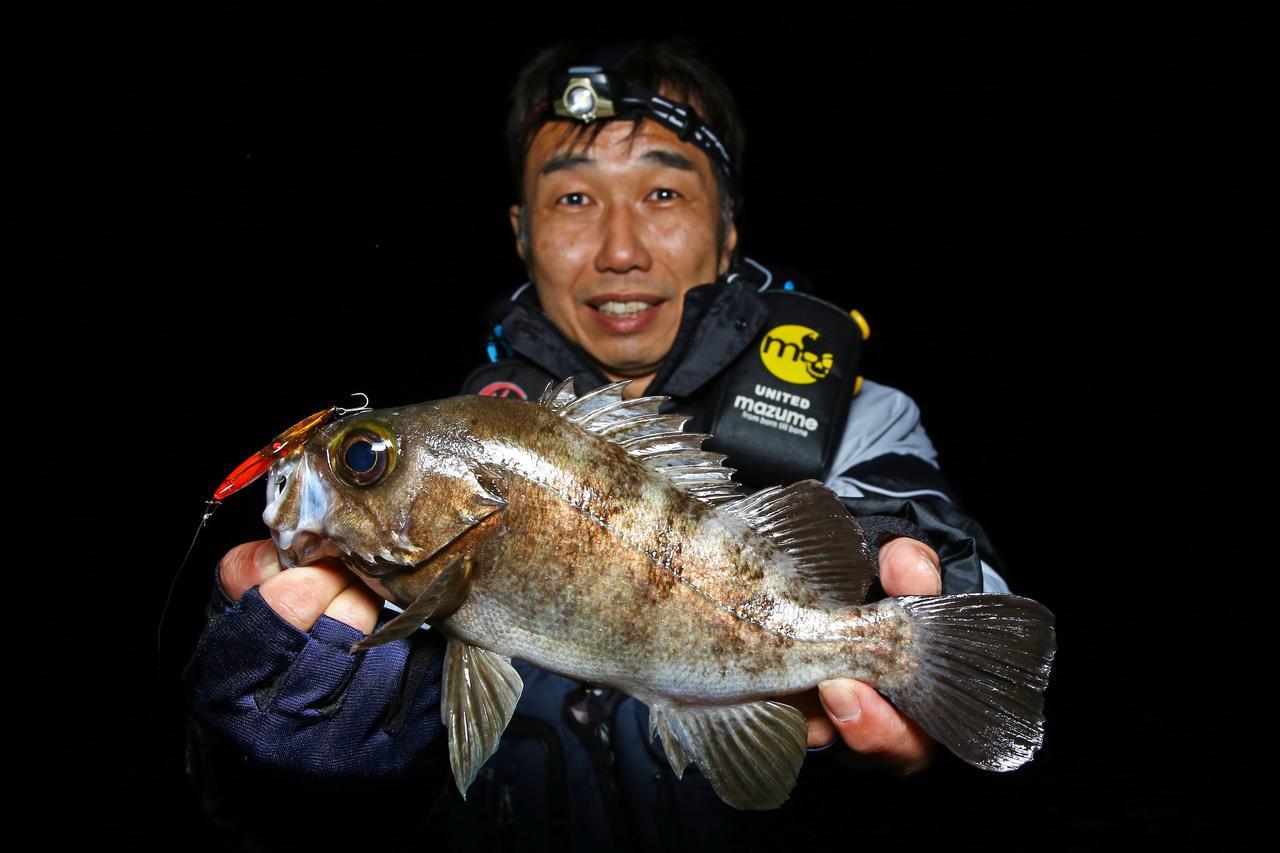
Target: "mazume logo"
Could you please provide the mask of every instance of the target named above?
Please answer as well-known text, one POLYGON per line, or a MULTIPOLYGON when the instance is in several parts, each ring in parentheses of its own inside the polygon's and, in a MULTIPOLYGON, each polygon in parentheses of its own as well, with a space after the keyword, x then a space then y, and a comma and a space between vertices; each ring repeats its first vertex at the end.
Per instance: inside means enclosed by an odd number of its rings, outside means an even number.
POLYGON ((787 324, 778 326, 765 333, 760 348, 761 361, 769 372, 783 381, 794 384, 811 384, 828 376, 833 366, 834 354, 819 352, 817 348, 819 334, 816 330, 800 325, 787 324))

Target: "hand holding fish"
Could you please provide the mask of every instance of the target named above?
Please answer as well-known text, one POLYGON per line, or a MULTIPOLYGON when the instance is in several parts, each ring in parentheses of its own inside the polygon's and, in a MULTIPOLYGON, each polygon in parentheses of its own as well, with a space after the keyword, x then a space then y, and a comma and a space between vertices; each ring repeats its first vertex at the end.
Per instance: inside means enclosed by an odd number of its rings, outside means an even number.
MULTIPOLYGON (((303 566, 282 574, 274 543, 269 539, 247 542, 229 551, 219 563, 220 581, 230 600, 237 602, 250 587, 258 586, 264 599, 276 613, 302 631, 309 631, 322 613, 367 634, 372 632, 383 600, 353 574, 332 560, 318 560, 314 566, 303 566)), ((828 746, 838 735, 853 752, 874 758, 906 775, 925 767, 937 743, 915 723, 904 716, 870 687, 852 679, 831 679, 818 688, 784 698, 807 715, 809 748, 828 746), (837 694, 851 695, 852 705, 837 694)), ((942 588, 937 555, 927 545, 897 536, 894 540, 880 545, 881 584, 890 595, 939 594, 942 588)))
POLYGON ((221 741, 247 759, 280 770, 310 775, 379 778, 402 778, 427 747, 440 741, 439 664, 443 649, 429 631, 353 656, 348 648, 392 618, 378 597, 332 559, 318 559, 282 572, 274 542, 259 540, 233 547, 219 562, 209 618, 188 666, 187 678, 195 727, 193 747, 202 753, 221 741), (422 673, 419 679, 405 678, 408 672, 422 673))
POLYGON ((623 381, 577 396, 570 380, 549 387, 538 402, 468 395, 306 426, 274 458, 264 515, 283 565, 315 568, 317 560, 338 556, 365 584, 405 612, 350 649, 372 651, 415 635, 424 622, 447 640, 440 702, 455 780, 462 795, 496 748, 524 687, 511 657, 576 680, 622 690, 649 706, 650 737, 659 737, 676 775, 696 763, 724 801, 739 809, 781 806, 797 780, 810 730, 804 713, 768 697, 790 695, 824 684, 835 727, 855 751, 886 759, 908 772, 926 761, 931 743, 915 722, 967 762, 987 770, 1011 770, 1031 759, 1043 740, 1043 696, 1055 647, 1052 613, 1035 601, 1008 594, 940 595, 936 576, 919 581, 921 555, 937 566, 937 555, 908 541, 885 543, 884 601, 864 602, 876 568, 874 547, 833 491, 813 479, 746 493, 717 454, 700 449, 705 436, 683 432, 684 416, 661 413, 662 397, 625 398, 623 381), (862 711, 855 722, 835 703, 845 679, 854 679, 862 711))
MULTIPOLYGON (((368 635, 374 628, 383 601, 353 573, 332 560, 318 560, 314 566, 300 566, 287 573, 282 573, 274 543, 270 539, 247 542, 230 550, 219 563, 219 579, 231 602, 239 601, 249 588, 256 586, 274 611, 301 631, 310 631, 320 614, 336 619, 368 635)), ((807 715, 809 748, 826 746, 839 736, 851 751, 875 759, 905 775, 924 769, 937 744, 926 732, 862 682, 843 678, 829 680, 817 688, 785 698, 807 715)), ((928 545, 903 537, 895 537, 879 547, 880 580, 888 595, 936 595, 942 591, 938 556, 928 545)))
MULTIPOLYGON (((825 680, 818 688, 783 699, 805 713, 808 724, 808 747, 813 748, 828 746, 839 736, 848 748, 904 775, 918 772, 928 764, 936 748, 936 741, 916 723, 904 715, 866 683, 847 678, 825 680)), ((905 537, 894 537, 879 546, 880 583, 889 596, 941 594, 940 559, 927 544, 905 537)))
POLYGON ((229 551, 220 561, 219 574, 222 587, 231 601, 237 602, 250 587, 258 586, 263 598, 277 614, 301 631, 310 631, 321 614, 342 622, 366 634, 373 632, 383 600, 335 560, 317 560, 314 565, 297 567, 295 571, 282 573, 274 543, 268 539, 245 543, 229 551))

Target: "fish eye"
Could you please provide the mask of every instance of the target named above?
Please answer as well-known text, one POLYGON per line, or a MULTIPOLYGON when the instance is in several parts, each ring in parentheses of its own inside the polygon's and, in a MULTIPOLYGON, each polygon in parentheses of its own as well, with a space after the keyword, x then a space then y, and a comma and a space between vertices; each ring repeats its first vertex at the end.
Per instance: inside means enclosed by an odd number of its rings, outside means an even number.
POLYGON ((331 468, 342 481, 353 486, 369 486, 381 481, 394 466, 396 458, 396 442, 390 430, 380 423, 364 422, 353 426, 336 437, 329 447, 329 460, 331 468))

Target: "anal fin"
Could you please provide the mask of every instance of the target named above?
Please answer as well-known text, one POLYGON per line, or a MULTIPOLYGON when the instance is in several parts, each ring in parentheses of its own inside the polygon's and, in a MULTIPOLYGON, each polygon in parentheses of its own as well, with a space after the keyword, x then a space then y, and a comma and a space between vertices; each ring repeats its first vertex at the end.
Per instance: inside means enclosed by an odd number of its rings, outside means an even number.
POLYGON ((769 809, 778 807, 786 800, 795 785, 806 754, 808 726, 804 715, 792 706, 773 700, 725 706, 650 706, 650 737, 658 733, 676 776, 681 778, 690 761, 698 766, 722 800, 737 809, 769 809))
POLYGON ((523 689, 523 681, 506 657, 452 638, 446 650, 442 683, 441 717, 448 733, 450 761, 456 785, 463 798, 479 770, 497 749, 502 734, 510 720, 523 689))

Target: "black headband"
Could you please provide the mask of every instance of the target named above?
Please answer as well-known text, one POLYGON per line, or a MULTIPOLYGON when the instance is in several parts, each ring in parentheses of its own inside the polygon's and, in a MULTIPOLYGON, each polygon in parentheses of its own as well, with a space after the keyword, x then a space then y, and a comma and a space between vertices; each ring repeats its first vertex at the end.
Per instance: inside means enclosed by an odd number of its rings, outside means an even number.
POLYGON ((521 124, 525 133, 550 110, 558 117, 579 120, 585 124, 600 119, 649 117, 675 132, 680 139, 700 147, 723 176, 736 195, 736 177, 728 150, 702 117, 689 105, 658 95, 645 87, 628 80, 619 73, 599 64, 576 66, 552 74, 548 82, 547 97, 536 104, 521 124))

